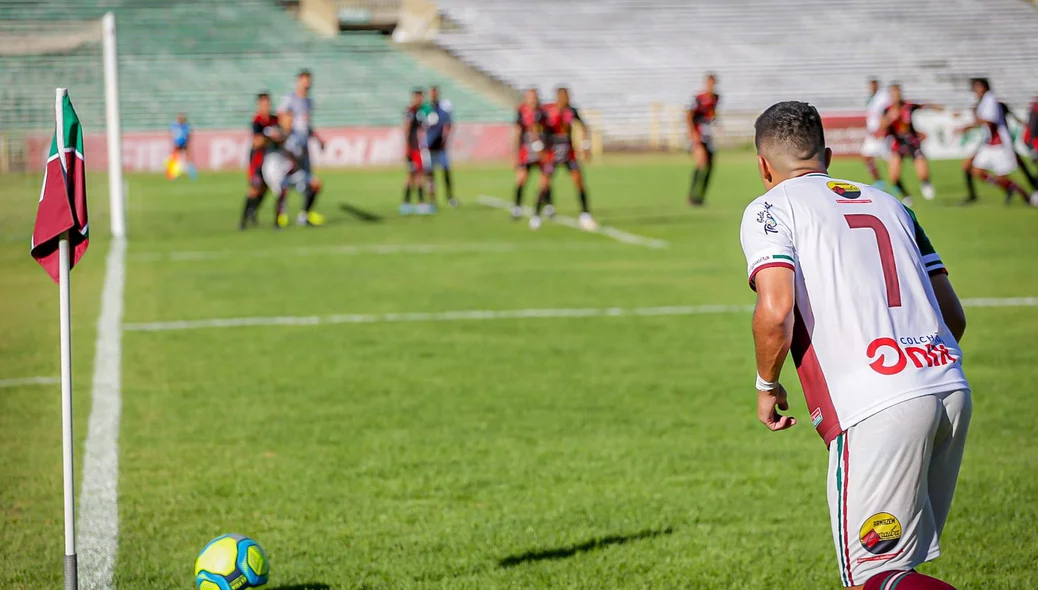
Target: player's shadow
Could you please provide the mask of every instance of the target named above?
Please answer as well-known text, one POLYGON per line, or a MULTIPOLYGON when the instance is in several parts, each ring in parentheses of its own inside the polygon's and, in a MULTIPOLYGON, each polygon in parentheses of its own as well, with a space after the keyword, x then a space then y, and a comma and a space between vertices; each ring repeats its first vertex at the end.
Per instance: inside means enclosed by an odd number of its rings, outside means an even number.
POLYGON ((557 548, 540 549, 506 557, 498 561, 498 566, 502 568, 509 568, 530 562, 564 559, 610 546, 623 544, 670 535, 674 530, 670 527, 662 529, 648 529, 633 534, 611 535, 594 538, 581 543, 557 548))
POLYGON ((331 588, 328 584, 313 582, 309 582, 307 583, 276 586, 268 590, 331 590, 331 588))
POLYGON ((347 203, 340 203, 339 207, 342 211, 355 217, 362 222, 371 223, 379 223, 383 221, 383 217, 371 212, 369 212, 347 203))

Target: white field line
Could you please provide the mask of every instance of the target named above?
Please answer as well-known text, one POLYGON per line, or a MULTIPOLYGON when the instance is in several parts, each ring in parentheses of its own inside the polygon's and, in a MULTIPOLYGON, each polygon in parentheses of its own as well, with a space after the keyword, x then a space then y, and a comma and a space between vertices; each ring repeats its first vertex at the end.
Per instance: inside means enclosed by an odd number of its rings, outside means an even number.
MULTIPOLYGON (((665 248, 669 246, 669 242, 659 239, 651 238, 631 233, 609 226, 602 225, 595 231, 589 233, 598 233, 624 243, 654 248, 665 248)), ((486 195, 480 195, 477 199, 478 203, 491 207, 510 211, 513 205, 501 199, 486 195)), ((552 220, 556 223, 575 229, 582 230, 577 219, 570 217, 556 214, 552 220)), ((522 207, 523 215, 530 218, 534 212, 528 207, 522 207)))
MULTIPOLYGON (((171 262, 186 261, 199 261, 246 257, 307 257, 317 255, 335 255, 350 256, 412 254, 421 255, 471 253, 490 253, 513 252, 531 249, 548 249, 549 245, 510 243, 458 243, 454 244, 392 244, 349 246, 304 247, 256 250, 175 251, 166 253, 158 252, 143 252, 130 254, 129 259, 133 261, 167 261, 171 262)), ((550 245, 550 249, 587 249, 587 244, 577 242, 561 244, 556 242, 550 245)))
MULTIPOLYGON (((753 310, 753 305, 701 305, 624 308, 617 307, 603 308, 557 308, 501 310, 464 310, 458 311, 373 314, 349 314, 318 316, 281 316, 225 318, 156 322, 126 323, 123 327, 124 331, 142 332, 174 331, 213 328, 224 328, 266 326, 299 326, 415 322, 437 322, 524 319, 616 317, 674 316, 703 315, 733 313, 746 313, 753 310)), ((961 303, 966 307, 1038 307, 1038 298, 1030 297, 1016 298, 992 298, 964 299, 961 303)))
POLYGON ((0 388, 16 387, 30 385, 47 385, 60 383, 60 377, 53 377, 35 376, 37 377, 16 378, 0 380, 0 388))
POLYGON ((98 326, 93 377, 92 404, 84 447, 83 474, 78 522, 79 581, 83 590, 109 590, 114 588, 113 576, 118 544, 118 439, 121 408, 121 347, 126 245, 125 239, 113 238, 108 255, 101 299, 101 309, 98 326))

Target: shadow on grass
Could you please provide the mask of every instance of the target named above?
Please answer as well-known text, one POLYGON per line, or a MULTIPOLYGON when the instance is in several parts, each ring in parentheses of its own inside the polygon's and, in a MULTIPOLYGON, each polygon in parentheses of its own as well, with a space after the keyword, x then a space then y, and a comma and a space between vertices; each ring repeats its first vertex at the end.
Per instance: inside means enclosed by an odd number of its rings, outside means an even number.
POLYGON ((361 221, 371 223, 378 223, 383 221, 382 217, 376 214, 364 210, 347 203, 340 203, 339 207, 343 211, 354 216, 361 221))
POLYGON ((646 530, 631 534, 619 535, 612 535, 595 538, 579 544, 564 547, 535 550, 516 555, 505 557, 498 562, 499 567, 506 568, 514 567, 523 563, 550 560, 564 559, 613 545, 620 545, 628 543, 672 534, 673 530, 670 526, 664 529, 646 530))
POLYGON ((300 584, 283 585, 270 588, 267 590, 329 590, 332 588, 328 585, 323 583, 311 582, 300 584))

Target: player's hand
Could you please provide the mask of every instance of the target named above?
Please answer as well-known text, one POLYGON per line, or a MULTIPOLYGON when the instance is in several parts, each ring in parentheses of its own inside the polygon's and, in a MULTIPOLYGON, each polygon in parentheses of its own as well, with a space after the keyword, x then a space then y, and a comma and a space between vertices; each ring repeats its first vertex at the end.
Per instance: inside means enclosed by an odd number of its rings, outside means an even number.
POLYGON ((789 409, 786 390, 778 383, 776 388, 771 391, 758 391, 758 417, 761 422, 772 431, 785 430, 797 424, 795 417, 779 414, 778 410, 785 411, 789 409))

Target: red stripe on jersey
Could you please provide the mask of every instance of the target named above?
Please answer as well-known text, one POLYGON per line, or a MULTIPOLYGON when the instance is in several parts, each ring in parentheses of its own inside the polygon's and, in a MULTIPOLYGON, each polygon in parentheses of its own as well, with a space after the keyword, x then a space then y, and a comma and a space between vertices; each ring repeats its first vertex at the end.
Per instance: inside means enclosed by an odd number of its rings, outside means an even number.
POLYGON ((755 283, 754 279, 758 272, 767 268, 780 267, 787 268, 795 272, 795 267, 793 264, 786 262, 769 262, 758 267, 753 270, 749 278, 749 285, 752 291, 756 292, 755 283))
POLYGON ((827 383, 811 341, 811 337, 797 304, 794 308, 794 324, 791 350, 805 396, 809 410, 813 412, 817 409, 823 418, 816 426, 817 431, 827 446, 843 430, 839 422, 827 383))

